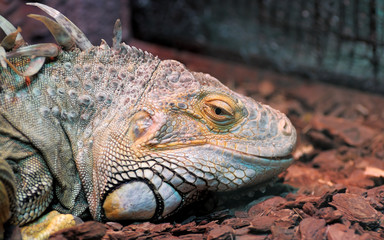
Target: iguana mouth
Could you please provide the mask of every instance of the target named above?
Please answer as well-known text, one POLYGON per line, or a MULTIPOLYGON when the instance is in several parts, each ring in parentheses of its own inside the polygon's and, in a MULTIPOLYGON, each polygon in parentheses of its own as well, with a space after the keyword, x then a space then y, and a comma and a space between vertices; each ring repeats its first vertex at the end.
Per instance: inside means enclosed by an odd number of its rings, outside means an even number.
POLYGON ((274 161, 281 161, 286 160, 293 159, 293 158, 292 154, 289 154, 289 155, 278 157, 267 157, 255 155, 252 155, 250 156, 254 156, 259 158, 266 159, 274 161))
POLYGON ((280 168, 286 165, 289 165, 294 160, 292 155, 291 153, 283 156, 266 156, 255 154, 248 153, 234 149, 215 145, 212 145, 215 147, 221 150, 225 154, 230 154, 231 159, 235 161, 241 162, 247 165, 254 166, 264 166, 280 168))
POLYGON ((219 148, 226 150, 224 151, 229 151, 241 156, 246 156, 241 160, 249 160, 257 158, 258 159, 262 159, 274 161, 279 161, 293 159, 293 157, 291 153, 287 155, 281 156, 266 156, 255 154, 248 153, 231 148, 221 147, 222 146, 213 145, 219 148))
POLYGON ((239 156, 240 156, 240 158, 244 160, 249 160, 247 161, 251 163, 252 159, 262 159, 274 161, 281 161, 286 160, 293 159, 292 153, 286 154, 288 155, 276 156, 268 156, 260 154, 254 154, 247 152, 238 150, 238 149, 226 147, 225 146, 213 143, 207 140, 199 139, 191 141, 190 141, 186 143, 181 141, 165 143, 162 143, 155 145, 156 149, 165 151, 166 150, 174 150, 184 148, 199 146, 204 145, 209 145, 223 150, 221 151, 231 152, 239 156))

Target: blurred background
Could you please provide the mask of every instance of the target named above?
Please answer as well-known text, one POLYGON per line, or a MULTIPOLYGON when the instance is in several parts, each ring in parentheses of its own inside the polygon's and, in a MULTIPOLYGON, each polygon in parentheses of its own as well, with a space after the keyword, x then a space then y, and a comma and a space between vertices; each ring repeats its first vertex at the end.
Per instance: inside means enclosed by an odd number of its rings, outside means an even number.
MULTIPOLYGON (((111 44, 113 24, 118 17, 122 20, 124 31, 124 41, 131 44, 144 42, 205 55, 258 68, 268 69, 292 75, 329 82, 335 84, 376 92, 384 93, 384 1, 379 0, 243 0, 83 0, 44 0, 35 2, 43 3, 55 8, 62 12, 85 32, 93 44, 99 44, 102 38, 111 44)), ((0 0, 0 14, 6 17, 16 26, 20 26, 24 37, 30 43, 53 41, 47 29, 40 23, 25 16, 30 13, 42 13, 37 8, 24 5, 29 1, 13 0, 0 0)))

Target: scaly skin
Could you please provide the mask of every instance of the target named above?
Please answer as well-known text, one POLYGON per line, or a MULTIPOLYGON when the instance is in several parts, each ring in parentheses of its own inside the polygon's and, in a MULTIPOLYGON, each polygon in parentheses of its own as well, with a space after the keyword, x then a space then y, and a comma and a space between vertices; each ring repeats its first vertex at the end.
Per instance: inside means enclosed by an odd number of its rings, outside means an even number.
MULTIPOLYGON (((83 217, 89 213, 95 220, 154 220, 166 218, 197 199, 205 191, 227 191, 266 182, 287 168, 292 162, 291 153, 296 143, 296 131, 286 116, 278 111, 232 91, 208 74, 191 72, 180 63, 172 60, 163 60, 119 42, 119 31, 116 32, 113 49, 103 43, 99 46, 91 46, 82 38, 75 41, 83 49, 61 50, 56 57, 39 66, 41 58, 33 59, 26 53, 18 57, 8 55, 17 49, 7 50, 7 67, 0 67, 0 199, 10 199, 0 203, 8 209, 0 213, 0 225, 8 219, 13 224, 25 225, 37 218, 48 209, 83 217), (36 63, 35 73, 28 78, 23 77, 32 70, 27 67, 36 63)), ((46 56, 47 50, 39 46, 34 49, 33 55, 46 56)), ((40 229, 32 227, 24 231, 33 236, 40 229)))

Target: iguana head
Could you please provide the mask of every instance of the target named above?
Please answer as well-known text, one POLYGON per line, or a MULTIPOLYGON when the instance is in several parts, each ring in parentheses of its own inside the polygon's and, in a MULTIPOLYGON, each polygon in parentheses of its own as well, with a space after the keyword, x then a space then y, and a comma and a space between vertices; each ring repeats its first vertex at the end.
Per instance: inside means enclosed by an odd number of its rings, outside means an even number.
MULTIPOLYGON (((121 26, 119 22, 115 25, 113 50, 104 42, 100 47, 94 47, 77 27, 58 11, 47 6, 37 3, 29 3, 42 9, 54 18, 58 23, 39 15, 31 16, 43 22, 53 33, 57 41, 66 51, 58 56, 60 60, 51 69, 53 75, 67 74, 65 82, 72 87, 74 82, 82 83, 83 88, 68 89, 68 95, 72 100, 64 99, 62 105, 73 103, 77 96, 76 91, 81 92, 76 105, 79 112, 68 116, 80 116, 76 128, 69 124, 62 123, 67 129, 68 138, 79 140, 73 147, 77 167, 89 205, 93 217, 99 220, 152 220, 161 219, 171 215, 187 204, 196 200, 203 191, 230 191, 246 186, 261 184, 269 180, 287 168, 293 160, 291 154, 296 142, 296 131, 286 116, 278 111, 232 91, 208 74, 191 72, 178 62, 169 60, 161 61, 151 55, 121 43, 121 26), (80 48, 72 54, 75 45, 80 48), (78 136, 72 137, 74 131, 78 136)), ((35 75, 44 65, 44 56, 57 56, 58 52, 57 46, 45 45, 35 46, 30 49, 14 51, 15 54, 40 56, 27 70, 18 74, 24 76, 35 75), (46 55, 46 49, 55 51, 46 55)), ((15 38, 20 31, 14 31, 15 38)))
POLYGON ((191 72, 178 62, 168 60, 161 62, 151 76, 150 83, 137 103, 131 113, 127 113, 124 118, 116 117, 108 124, 108 129, 103 130, 104 137, 99 139, 94 146, 94 152, 100 151, 94 157, 94 179, 98 181, 98 189, 102 214, 109 220, 141 220, 160 219, 170 215, 197 198, 202 191, 230 191, 246 186, 259 184, 269 180, 287 168, 292 162, 291 153, 296 143, 296 132, 288 118, 282 113, 254 100, 231 91, 216 79, 207 74, 191 72))

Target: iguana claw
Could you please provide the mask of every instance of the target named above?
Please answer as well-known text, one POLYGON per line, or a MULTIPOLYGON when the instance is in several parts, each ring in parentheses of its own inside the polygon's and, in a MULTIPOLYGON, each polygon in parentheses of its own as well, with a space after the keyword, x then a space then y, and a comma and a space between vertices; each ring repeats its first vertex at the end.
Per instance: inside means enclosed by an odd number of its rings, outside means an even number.
POLYGON ((7 52, 7 58, 19 57, 28 56, 50 57, 56 57, 61 49, 56 44, 52 43, 43 43, 41 44, 37 44, 28 46, 24 46, 10 52, 7 52))
POLYGON ((42 67, 44 65, 45 61, 45 57, 39 57, 33 56, 31 59, 30 63, 26 71, 21 74, 22 76, 27 77, 35 75, 42 67))
POLYGON ((60 49, 56 44, 48 43, 43 44, 39 44, 28 46, 21 47, 13 51, 9 52, 5 52, 4 48, 0 46, 0 63, 3 68, 7 68, 7 65, 11 67, 14 72, 21 76, 27 77, 35 75, 39 71, 43 65, 45 61, 45 57, 56 57, 58 54, 60 49), (7 59, 17 57, 26 57, 31 57, 29 65, 27 69, 23 72, 20 71, 7 59))
POLYGON ((28 16, 44 23, 50 32, 51 32, 55 39, 58 44, 62 46, 66 50, 71 50, 75 48, 75 42, 73 38, 70 35, 63 27, 53 20, 47 17, 41 15, 33 14, 29 14, 28 16))
POLYGON ((6 68, 7 67, 6 56, 6 52, 4 48, 0 46, 0 63, 3 68, 6 68))
POLYGON ((0 45, 6 50, 10 50, 14 47, 16 43, 16 39, 20 32, 21 32, 21 28, 19 26, 16 31, 6 36, 2 41, 0 45))
POLYGON ((58 231, 66 228, 75 226, 78 222, 77 218, 70 214, 61 214, 56 211, 52 211, 46 215, 42 217, 36 222, 21 228, 21 234, 23 240, 27 240, 31 239, 38 240, 48 239, 50 235, 58 231))
POLYGON ((57 56, 59 52, 59 48, 54 44, 49 43, 47 44, 39 44, 30 46, 18 47, 25 44, 23 39, 20 33, 21 29, 18 27, 17 29, 8 21, 0 15, 0 26, 7 35, 0 43, 0 64, 4 69, 7 68, 7 65, 11 67, 17 74, 24 77, 28 77, 33 75, 37 73, 41 68, 45 61, 45 57, 53 57, 57 56), (21 57, 24 56, 31 57, 30 63, 27 69, 23 72, 19 71, 8 59, 14 57, 21 57), (14 48, 16 49, 9 52, 5 52, 13 49, 14 48))
MULTIPOLYGON (((17 31, 17 30, 10 22, 0 15, 0 28, 4 31, 6 35, 8 35, 12 34, 12 33, 17 31)), ((18 33, 16 37, 16 41, 24 41, 20 33, 18 33)))
POLYGON ((55 19, 62 27, 66 29, 68 33, 72 36, 75 41, 77 46, 82 50, 86 50, 92 47, 93 46, 82 31, 66 17, 58 11, 50 7, 43 4, 37 3, 27 3, 27 5, 35 6, 39 8, 55 19))

